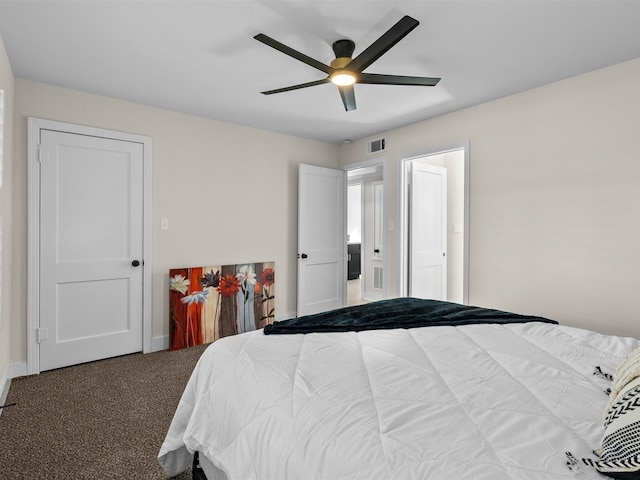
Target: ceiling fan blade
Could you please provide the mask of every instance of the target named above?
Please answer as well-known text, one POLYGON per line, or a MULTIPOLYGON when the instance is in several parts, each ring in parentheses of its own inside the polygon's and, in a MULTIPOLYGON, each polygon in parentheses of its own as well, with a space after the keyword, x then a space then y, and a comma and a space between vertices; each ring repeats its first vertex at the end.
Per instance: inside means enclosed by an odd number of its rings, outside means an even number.
POLYGON ((309 82, 304 83, 272 90, 260 92, 265 95, 268 95, 285 92, 299 89, 314 86, 323 84, 329 82, 329 78, 325 78, 320 80, 309 82))
POLYGON ((292 48, 287 46, 268 36, 260 33, 254 36, 255 39, 304 63, 328 74, 332 73, 333 69, 329 66, 322 63, 292 48))
POLYGON ((409 16, 405 16, 400 20, 379 38, 347 65, 347 69, 360 73, 390 49, 415 28, 419 25, 418 21, 409 16))
POLYGON ((338 86, 339 91, 346 111, 356 110, 356 105, 354 89, 354 85, 348 85, 344 86, 338 86))
POLYGON ((403 85, 428 86, 434 86, 442 79, 435 77, 425 77, 405 76, 393 75, 377 74, 361 73, 358 77, 358 83, 365 84, 403 85))

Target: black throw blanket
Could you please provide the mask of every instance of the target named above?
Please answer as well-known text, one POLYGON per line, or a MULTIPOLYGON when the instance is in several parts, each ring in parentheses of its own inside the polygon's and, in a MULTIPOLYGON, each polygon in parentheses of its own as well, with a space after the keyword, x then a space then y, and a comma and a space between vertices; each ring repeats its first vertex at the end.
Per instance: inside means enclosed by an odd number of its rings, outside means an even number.
POLYGON ((321 332, 336 332, 357 331, 381 329, 412 328, 430 326, 451 326, 484 323, 485 324, 495 324, 522 323, 534 321, 557 324, 558 322, 541 317, 515 314, 503 311, 464 305, 448 302, 405 297, 379 301, 368 304, 342 308, 334 310, 277 322, 264 327, 264 334, 291 334, 321 332))

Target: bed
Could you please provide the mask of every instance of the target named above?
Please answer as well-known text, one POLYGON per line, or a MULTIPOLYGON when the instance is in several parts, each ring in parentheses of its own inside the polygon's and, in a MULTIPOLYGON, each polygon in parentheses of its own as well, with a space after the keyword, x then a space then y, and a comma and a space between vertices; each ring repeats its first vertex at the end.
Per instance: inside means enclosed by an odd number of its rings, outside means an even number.
POLYGON ((640 341, 560 325, 548 319, 444 302, 403 297, 275 323, 272 327, 218 340, 207 348, 194 369, 157 458, 169 477, 181 473, 197 458, 194 476, 202 470, 208 480, 291 479, 532 479, 603 479, 602 473, 619 478, 639 478, 640 420, 640 341))

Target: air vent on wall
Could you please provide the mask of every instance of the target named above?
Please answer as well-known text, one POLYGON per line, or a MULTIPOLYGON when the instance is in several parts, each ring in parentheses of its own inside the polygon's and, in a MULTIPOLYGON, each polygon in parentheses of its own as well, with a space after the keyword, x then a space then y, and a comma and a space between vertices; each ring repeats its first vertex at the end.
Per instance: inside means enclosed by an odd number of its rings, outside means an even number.
POLYGON ((384 138, 380 138, 371 141, 367 143, 367 153, 370 154, 376 153, 383 152, 386 150, 386 139, 384 138))
POLYGON ((379 266, 375 266, 373 267, 374 277, 374 289, 382 289, 382 276, 383 268, 379 266))

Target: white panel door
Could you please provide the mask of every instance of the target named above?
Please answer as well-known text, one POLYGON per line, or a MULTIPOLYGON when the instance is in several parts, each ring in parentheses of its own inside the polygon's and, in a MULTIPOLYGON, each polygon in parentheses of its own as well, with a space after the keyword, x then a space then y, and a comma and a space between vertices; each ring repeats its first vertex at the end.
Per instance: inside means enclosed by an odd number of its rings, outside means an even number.
POLYGON ((109 357, 142 351, 143 227, 143 145, 139 143, 49 130, 41 130, 40 141, 40 291, 39 334, 40 371, 109 357))
POLYGON ((447 261, 446 257, 447 235, 447 192, 446 169, 439 167, 415 162, 411 163, 410 210, 410 251, 409 292, 412 297, 442 300, 447 300, 447 261))
POLYGON ((326 311, 344 306, 346 278, 346 260, 345 247, 346 243, 345 224, 345 175, 343 171, 301 164, 299 168, 298 225, 298 288, 297 311, 298 316, 326 311))
POLYGON ((373 183, 373 253, 373 260, 382 260, 384 253, 383 217, 384 199, 384 185, 382 181, 373 183))

